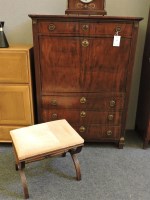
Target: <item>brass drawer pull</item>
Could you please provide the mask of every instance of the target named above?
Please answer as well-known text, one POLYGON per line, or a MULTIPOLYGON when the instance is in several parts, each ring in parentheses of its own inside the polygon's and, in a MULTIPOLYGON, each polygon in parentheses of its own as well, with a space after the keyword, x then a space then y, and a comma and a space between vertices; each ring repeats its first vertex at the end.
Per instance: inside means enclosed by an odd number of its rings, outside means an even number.
POLYGON ((86 117, 86 112, 85 111, 81 111, 80 116, 82 117, 86 117))
POLYGON ((112 114, 108 115, 108 120, 111 121, 114 119, 114 115, 110 115, 112 114))
POLYGON ((116 105, 116 101, 115 100, 111 100, 109 105, 111 106, 109 107, 115 107, 116 105))
POLYGON ((49 24, 48 29, 51 31, 55 30, 56 26, 53 24, 49 24))
POLYGON ((85 97, 81 97, 80 102, 81 104, 85 104, 87 100, 86 99, 85 97))
POLYGON ((79 129, 80 132, 82 133, 86 131, 86 128, 83 126, 82 125, 79 129))
POLYGON ((112 135, 112 131, 110 130, 109 130, 106 132, 107 136, 111 136, 112 135))
POLYGON ((89 41, 85 39, 82 41, 82 46, 84 47, 88 47, 89 45, 89 41))
POLYGON ((84 31, 87 31, 89 29, 89 25, 88 24, 84 24, 82 27, 83 32, 84 31))
POLYGON ((121 32, 121 27, 119 26, 118 25, 115 29, 115 31, 116 33, 121 32))
POLYGON ((58 114, 54 113, 53 113, 51 117, 53 118, 51 119, 57 119, 58 118, 58 114))
POLYGON ((58 100, 54 99, 51 101, 51 105, 56 106, 57 105, 57 101, 58 100))

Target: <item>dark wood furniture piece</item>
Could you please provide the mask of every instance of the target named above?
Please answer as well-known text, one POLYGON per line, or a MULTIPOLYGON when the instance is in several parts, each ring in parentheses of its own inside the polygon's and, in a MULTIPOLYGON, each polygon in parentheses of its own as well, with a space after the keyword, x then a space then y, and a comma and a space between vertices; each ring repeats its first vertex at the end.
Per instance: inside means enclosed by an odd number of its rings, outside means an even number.
POLYGON ((138 102, 136 120, 135 127, 136 131, 137 131, 140 133, 144 140, 143 144, 143 148, 147 148, 148 144, 150 140, 150 11, 149 14, 149 18, 148 22, 146 38, 145 42, 145 46, 144 51, 142 68, 141 75, 140 85, 138 102))
POLYGON ((108 13, 105 10, 105 0, 68 0, 67 10, 66 8, 65 14, 76 14, 80 15, 78 14, 84 15, 82 14, 89 15, 105 15, 108 13))
POLYGON ((136 43, 140 18, 97 16, 72 16, 32 15, 28 15, 32 18, 35 61, 36 87, 38 122, 43 122, 65 118, 87 142, 114 142, 118 144, 119 148, 123 148, 128 104, 130 88, 136 43), (120 47, 113 46, 114 35, 121 35, 120 47))

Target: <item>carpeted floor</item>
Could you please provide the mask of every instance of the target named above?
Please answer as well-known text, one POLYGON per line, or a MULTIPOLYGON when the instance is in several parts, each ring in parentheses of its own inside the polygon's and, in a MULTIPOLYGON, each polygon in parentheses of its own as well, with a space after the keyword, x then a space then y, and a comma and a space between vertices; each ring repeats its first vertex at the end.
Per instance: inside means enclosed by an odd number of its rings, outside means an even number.
MULTIPOLYGON (((30 199, 33 200, 150 200, 150 147, 146 150, 142 150, 142 141, 135 132, 127 132, 126 137, 126 144, 123 150, 119 149, 114 144, 86 144, 82 151, 78 157, 81 165, 82 179, 81 181, 76 181, 75 176, 75 172, 73 164, 69 154, 64 158, 56 158, 48 159, 26 165, 26 170, 25 170, 28 183, 30 199)), ((11 145, 7 144, 0 144, 0 200, 18 200, 23 199, 22 187, 19 174, 15 171, 13 154, 11 145)))

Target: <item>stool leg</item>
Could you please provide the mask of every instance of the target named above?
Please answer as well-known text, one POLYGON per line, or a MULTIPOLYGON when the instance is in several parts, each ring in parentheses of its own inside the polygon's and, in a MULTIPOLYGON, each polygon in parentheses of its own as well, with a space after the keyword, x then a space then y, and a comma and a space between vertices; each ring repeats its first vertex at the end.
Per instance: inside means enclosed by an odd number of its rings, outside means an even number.
POLYGON ((21 163, 19 164, 18 165, 18 170, 20 174, 22 184, 24 193, 25 200, 26 199, 30 198, 29 197, 28 189, 27 184, 26 178, 23 168, 24 170, 25 164, 26 163, 21 163))
POLYGON ((26 199, 30 198, 29 197, 28 189, 27 184, 27 183, 24 171, 23 170, 25 167, 25 160, 24 162, 20 162, 18 158, 16 149, 14 145, 13 143, 13 145, 14 153, 16 162, 15 167, 16 171, 20 171, 19 172, 20 175, 23 188, 25 200, 26 199))
POLYGON ((62 154, 62 157, 66 157, 66 152, 62 154))
POLYGON ((82 148, 82 146, 78 147, 76 149, 72 149, 69 151, 71 155, 72 159, 73 160, 76 171, 76 177, 78 181, 81 180, 81 174, 80 165, 78 159, 76 155, 77 153, 81 152, 82 148))
POLYGON ((73 160, 76 171, 76 178, 78 181, 81 180, 81 174, 80 165, 78 160, 76 154, 71 154, 71 152, 70 152, 72 159, 73 160))

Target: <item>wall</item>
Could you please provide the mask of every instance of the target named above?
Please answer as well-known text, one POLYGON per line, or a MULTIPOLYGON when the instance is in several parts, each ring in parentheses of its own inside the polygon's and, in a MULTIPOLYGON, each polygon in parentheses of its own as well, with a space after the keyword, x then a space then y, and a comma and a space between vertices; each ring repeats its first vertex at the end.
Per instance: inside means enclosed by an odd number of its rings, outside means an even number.
MULTIPOLYGON (((4 30, 8 40, 9 44, 32 44, 32 31, 31 20, 28 16, 28 14, 53 14, 55 15, 60 14, 64 14, 67 4, 67 0, 9 0, 0 0, 0 21, 5 21, 5 25, 4 30)), ((118 16, 126 16, 143 17, 144 19, 140 24, 136 54, 135 62, 133 79, 132 83, 130 99, 129 104, 129 108, 127 122, 127 129, 134 129, 134 127, 136 112, 138 93, 140 77, 142 59, 145 39, 146 30, 148 17, 148 13, 150 4, 149 0, 106 0, 106 5, 107 15, 118 16)))

